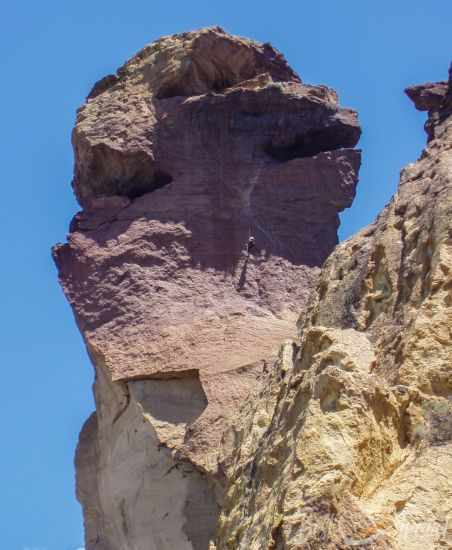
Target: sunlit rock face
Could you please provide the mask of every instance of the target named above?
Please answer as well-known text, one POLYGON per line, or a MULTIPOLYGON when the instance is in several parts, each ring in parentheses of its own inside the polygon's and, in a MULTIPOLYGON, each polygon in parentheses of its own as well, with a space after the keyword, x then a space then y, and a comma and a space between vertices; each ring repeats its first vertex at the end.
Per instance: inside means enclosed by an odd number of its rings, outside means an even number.
MULTIPOLYGON (((77 453, 77 493, 84 510, 87 550, 207 550, 214 537, 226 476, 218 460, 222 438, 241 406, 258 391, 266 371, 271 369, 281 341, 296 336, 296 318, 305 310, 320 272, 319 268, 337 243, 338 213, 353 201, 361 153, 354 148, 361 134, 355 112, 338 106, 336 92, 323 86, 306 86, 272 46, 232 36, 217 27, 163 38, 146 47, 116 72, 96 84, 78 114, 73 136, 75 156, 74 191, 83 209, 72 221, 68 242, 53 249, 60 279, 95 368, 96 413, 83 428, 77 453)), ((233 447, 227 442, 221 448, 222 457, 233 447)))
POLYGON ((267 384, 256 400, 249 402, 225 437, 235 448, 224 455, 224 466, 228 480, 216 543, 217 550, 388 548, 402 550, 429 550, 452 547, 452 246, 452 80, 408 88, 407 93, 419 109, 428 111, 428 144, 418 161, 402 170, 398 191, 374 223, 337 247, 322 269, 317 290, 308 309, 299 318, 300 337, 284 345, 267 384))

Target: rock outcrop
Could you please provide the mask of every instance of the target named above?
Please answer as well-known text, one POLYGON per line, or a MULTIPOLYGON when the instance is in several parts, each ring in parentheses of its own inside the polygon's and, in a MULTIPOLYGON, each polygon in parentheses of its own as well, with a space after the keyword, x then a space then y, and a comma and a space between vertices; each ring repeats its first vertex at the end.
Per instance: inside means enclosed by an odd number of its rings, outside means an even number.
POLYGON ((418 550, 452 548, 452 241, 452 73, 448 81, 409 88, 406 92, 419 109, 428 111, 428 143, 419 160, 403 169, 397 193, 374 223, 340 245, 327 260, 308 313, 299 318, 300 339, 284 344, 268 385, 242 412, 242 417, 224 437, 225 449, 233 445, 236 451, 225 454, 224 463, 229 480, 217 540, 216 550, 379 548, 418 550))
MULTIPOLYGON (((353 201, 361 153, 354 148, 361 134, 355 112, 339 107, 335 92, 325 87, 305 85, 272 46, 230 36, 217 27, 163 38, 145 48, 113 74, 96 84, 78 113, 73 138, 75 157, 74 191, 83 209, 72 222, 67 244, 55 246, 54 255, 62 286, 71 305, 95 369, 96 411, 83 428, 77 452, 77 493, 85 514, 86 550, 207 550, 214 536, 223 494, 228 445, 222 447, 219 467, 220 441, 240 408, 261 386, 262 378, 284 339, 296 337, 296 317, 306 309, 322 264, 337 243, 338 213, 353 201)), ((231 509, 231 522, 238 517, 229 493, 225 510, 231 509)), ((262 515, 271 509, 272 499, 262 504, 262 515)), ((230 528, 224 515, 222 533, 230 528)), ((249 548, 237 535, 238 547, 249 548)), ((383 266, 386 259, 374 257, 383 266)), ((343 274, 348 282, 353 272, 343 274)))

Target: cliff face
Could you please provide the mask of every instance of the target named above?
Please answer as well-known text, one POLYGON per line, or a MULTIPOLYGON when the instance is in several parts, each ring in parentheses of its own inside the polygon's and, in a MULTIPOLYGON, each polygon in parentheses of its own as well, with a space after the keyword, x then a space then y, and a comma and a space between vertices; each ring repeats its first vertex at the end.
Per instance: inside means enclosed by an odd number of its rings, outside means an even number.
MULTIPOLYGON (((84 509, 87 550, 206 550, 214 536, 226 480, 224 468, 238 459, 227 458, 234 441, 222 438, 241 406, 257 392, 282 340, 296 336, 296 317, 306 309, 322 264, 337 243, 338 212, 352 204, 361 154, 354 148, 361 134, 355 112, 339 107, 335 92, 325 87, 305 85, 273 47, 234 37, 216 28, 163 38, 143 49, 115 73, 97 83, 78 114, 73 136, 75 156, 74 190, 83 210, 73 219, 67 244, 55 246, 54 255, 62 287, 72 307, 96 372, 94 390, 97 410, 82 429, 76 460, 78 497, 84 509)), ((239 530, 234 502, 228 495, 226 506, 239 530)), ((263 511, 272 509, 270 501, 263 503, 263 511)), ((224 517, 222 531, 230 529, 224 517)), ((240 478, 237 469, 231 479, 240 478)))
POLYGON ((280 549, 387 548, 410 550, 452 548, 451 506, 452 498, 452 270, 452 73, 449 81, 412 87, 406 92, 420 110, 428 110, 428 144, 418 161, 402 170, 398 191, 376 222, 336 248, 323 267, 318 288, 307 313, 299 318, 300 339, 284 344, 270 381, 256 400, 246 406, 241 417, 225 437, 236 449, 223 458, 229 481, 220 522, 216 549, 280 549))

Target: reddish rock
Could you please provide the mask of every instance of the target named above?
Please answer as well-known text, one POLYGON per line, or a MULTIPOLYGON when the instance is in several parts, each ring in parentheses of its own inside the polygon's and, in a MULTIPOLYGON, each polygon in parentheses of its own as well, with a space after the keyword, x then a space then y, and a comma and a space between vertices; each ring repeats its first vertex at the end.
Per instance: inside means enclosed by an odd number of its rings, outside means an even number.
POLYGON ((440 81, 442 82, 420 84, 408 87, 405 92, 414 103, 416 108, 421 111, 429 111, 439 109, 444 100, 448 89, 448 85, 447 81, 440 81))
POLYGON ((452 62, 449 69, 449 80, 433 83, 426 83, 409 87, 404 91, 412 101, 417 109, 421 111, 428 111, 428 118, 425 124, 425 129, 429 140, 436 139, 442 139, 444 136, 444 127, 443 123, 452 113, 452 62))
MULTIPOLYGON (((73 140, 75 155, 74 190, 83 209, 73 220, 67 244, 55 246, 54 255, 63 289, 72 307, 96 369, 97 429, 85 434, 78 459, 86 473, 79 480, 87 525, 87 549, 95 548, 92 540, 101 540, 111 550, 123 536, 105 520, 115 487, 113 471, 125 463, 113 460, 112 444, 126 432, 119 420, 137 402, 158 437, 146 451, 149 456, 162 446, 173 451, 170 460, 189 460, 190 467, 219 476, 216 457, 222 433, 243 400, 257 387, 262 367, 273 358, 282 340, 295 334, 295 320, 306 305, 321 265, 337 242, 338 213, 353 201, 361 153, 354 148, 361 134, 355 111, 339 107, 335 92, 323 86, 306 86, 273 47, 228 35, 218 27, 164 38, 143 49, 117 72, 96 84, 78 115, 73 140), (83 455, 98 456, 88 473, 83 455), (90 497, 86 479, 98 479, 90 497), (101 446, 98 453, 88 449, 101 446)), ((146 533, 129 519, 128 529, 139 550, 146 533)), ((192 548, 205 548, 209 534, 191 535, 192 548)), ((211 511, 194 519, 209 526, 217 517, 211 511)), ((175 548, 173 541, 155 548, 175 548)), ((124 500, 137 503, 135 494, 124 500)))

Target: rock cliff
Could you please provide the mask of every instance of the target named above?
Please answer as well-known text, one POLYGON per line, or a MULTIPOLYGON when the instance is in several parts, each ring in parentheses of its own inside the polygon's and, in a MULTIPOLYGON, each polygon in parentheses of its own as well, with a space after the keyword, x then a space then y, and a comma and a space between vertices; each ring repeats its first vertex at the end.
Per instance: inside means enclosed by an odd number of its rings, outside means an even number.
POLYGON ((72 307, 95 370, 95 411, 81 432, 76 459, 78 497, 83 507, 87 550, 264 550, 360 548, 423 550, 452 547, 451 507, 452 503, 452 213, 452 80, 410 87, 406 91, 418 109, 429 112, 425 127, 429 141, 419 160, 402 171, 398 192, 374 223, 334 249, 337 242, 338 213, 353 201, 360 159, 356 146, 360 133, 355 112, 339 107, 335 92, 325 87, 305 85, 273 47, 229 35, 218 27, 163 38, 146 47, 116 72, 96 84, 78 114, 73 136, 75 156, 74 190, 82 208, 71 224, 68 242, 53 249, 61 284, 72 307))
POLYGON ((284 345, 269 381, 256 400, 248 403, 233 427, 224 435, 225 449, 234 446, 234 453, 226 452, 223 461, 228 480, 216 546, 217 550, 380 548, 415 550, 452 548, 452 267, 452 71, 448 81, 407 88, 407 93, 418 109, 429 111, 426 126, 429 141, 419 160, 402 171, 398 191, 376 222, 336 248, 325 264, 308 311, 299 318, 300 337, 284 345))
MULTIPOLYGON (((75 163, 73 187, 82 209, 71 224, 68 242, 53 249, 61 284, 72 307, 95 370, 94 392, 97 409, 82 429, 76 457, 77 495, 83 507, 87 550, 207 550, 214 538, 225 485, 229 482, 218 547, 267 548, 273 532, 258 534, 268 517, 281 534, 292 521, 289 516, 276 526, 274 497, 257 488, 251 489, 260 513, 254 514, 242 489, 250 470, 243 457, 256 445, 254 480, 262 478, 260 457, 269 443, 267 420, 254 417, 263 439, 247 443, 254 425, 232 427, 240 407, 258 393, 284 339, 297 337, 296 318, 306 310, 323 263, 337 243, 338 212, 352 204, 361 154, 354 148, 361 134, 355 112, 339 107, 336 93, 327 87, 305 85, 273 47, 229 35, 218 27, 163 38, 143 49, 115 73, 97 82, 78 114, 73 136, 75 163), (249 535, 255 543, 244 542, 244 521, 249 521, 249 535), (243 430, 242 447, 228 435, 243 430)), ((344 353, 356 353, 370 362, 387 348, 373 349, 364 327, 350 330, 344 353)), ((374 308, 365 323, 376 327, 391 314, 379 311, 394 299, 392 286, 379 300, 370 286, 365 307, 374 308)), ((346 257, 360 266, 352 269, 345 265, 342 286, 363 269, 361 261, 376 238, 369 235, 357 252, 346 257)), ((346 302, 348 293, 333 290, 336 279, 323 272, 324 295, 316 313, 320 324, 333 292, 346 302)), ((288 486, 291 478, 279 477, 289 458, 280 454, 273 478, 288 486)), ((331 337, 342 328, 338 305, 331 314, 331 337)), ((371 260, 383 270, 390 258, 379 247, 371 260)), ((330 382, 339 393, 341 376, 366 377, 351 369, 330 382)), ((307 345, 313 347, 317 328, 308 327, 304 333, 313 335, 307 345)), ((382 416, 391 405, 381 396, 382 416)), ((329 387, 327 368, 323 374, 326 393, 329 387)), ((295 420, 293 409, 284 421, 295 420)))

